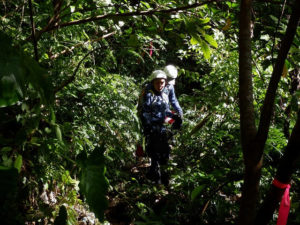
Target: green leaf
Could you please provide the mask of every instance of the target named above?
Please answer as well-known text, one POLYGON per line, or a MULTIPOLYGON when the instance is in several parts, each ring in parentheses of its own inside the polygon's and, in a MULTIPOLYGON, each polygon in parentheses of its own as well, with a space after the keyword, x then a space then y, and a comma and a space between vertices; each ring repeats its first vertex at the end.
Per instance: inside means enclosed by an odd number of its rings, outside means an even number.
POLYGON ((216 48, 218 47, 218 45, 216 41, 214 40, 212 36, 205 34, 204 37, 207 42, 212 46, 216 48))
POLYGON ((210 49, 206 42, 205 41, 201 41, 200 43, 201 49, 204 55, 204 58, 208 60, 210 57, 210 53, 211 55, 210 49))
POLYGON ((12 148, 10 147, 3 147, 2 149, 1 147, 1 152, 8 152, 12 150, 12 148))
POLYGON ((130 37, 128 41, 128 46, 132 47, 136 47, 139 46, 139 41, 137 35, 132 34, 131 36, 130 34, 130 37))
POLYGON ((129 53, 138 58, 144 63, 144 59, 143 58, 140 54, 133 50, 128 50, 128 54, 129 53))
POLYGON ((145 6, 147 9, 151 8, 150 4, 146 2, 142 1, 141 4, 145 6))
POLYGON ((103 148, 95 148, 92 154, 86 159, 84 163, 81 163, 82 169, 79 186, 81 191, 85 197, 88 204, 90 208, 95 214, 97 218, 102 222, 104 218, 104 210, 107 208, 108 204, 105 194, 106 194, 108 187, 108 181, 105 176, 106 168, 104 164, 103 148))
POLYGON ((61 130, 59 126, 59 125, 56 124, 55 127, 56 136, 59 141, 62 142, 62 135, 61 130))
POLYGON ((39 66, 37 62, 30 57, 26 55, 20 50, 12 46, 12 42, 8 36, 1 32, 0 33, 0 50, 1 48, 0 57, 0 107, 4 107, 12 105, 19 101, 23 99, 28 91, 28 84, 30 84, 44 103, 50 105, 53 101, 52 87, 51 83, 47 77, 46 71, 39 66))
POLYGON ((12 167, 13 163, 12 158, 7 156, 5 153, 3 156, 2 154, 2 165, 6 166, 7 167, 12 167))
POLYGON ((209 22, 210 20, 210 18, 206 18, 202 19, 199 19, 199 21, 201 24, 205 24, 209 22))
POLYGON ((18 155, 14 163, 14 166, 18 171, 20 173, 22 165, 22 155, 18 155))
POLYGON ((270 17, 276 24, 278 22, 278 18, 272 15, 270 15, 270 17))
POLYGON ((191 199, 192 201, 195 200, 195 199, 201 192, 205 187, 207 185, 204 184, 202 185, 201 185, 197 187, 192 191, 191 195, 191 199))
POLYGON ((197 45, 199 43, 195 37, 193 35, 190 41, 191 44, 193 45, 197 45))

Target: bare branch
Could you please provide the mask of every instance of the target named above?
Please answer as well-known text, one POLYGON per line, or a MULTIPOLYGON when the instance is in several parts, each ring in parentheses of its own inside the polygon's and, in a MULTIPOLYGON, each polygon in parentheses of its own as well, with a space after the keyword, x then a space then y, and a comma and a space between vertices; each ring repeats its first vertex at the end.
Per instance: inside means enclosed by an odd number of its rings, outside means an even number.
POLYGON ((21 29, 22 25, 24 18, 25 2, 25 0, 24 0, 21 12, 21 16, 19 28, 20 27, 21 29))
POLYGON ((81 64, 87 57, 88 56, 92 53, 101 48, 96 48, 86 54, 79 62, 76 67, 72 75, 59 86, 55 88, 54 93, 56 93, 63 89, 65 87, 69 84, 75 80, 75 77, 79 69, 81 64))
POLYGON ((209 113, 209 114, 205 116, 203 120, 202 120, 194 127, 190 133, 190 137, 191 136, 201 129, 208 121, 213 113, 209 113))
POLYGON ((284 0, 284 5, 283 3, 281 14, 278 20, 274 34, 273 39, 273 43, 271 53, 272 61, 272 65, 275 65, 273 64, 274 62, 274 50, 276 38, 277 31, 283 15, 285 9, 286 1, 287 0, 284 0))
POLYGON ((60 12, 62 11, 61 9, 63 1, 61 0, 62 1, 57 1, 54 6, 54 14, 50 19, 48 23, 41 31, 37 32, 37 34, 35 36, 36 40, 39 40, 42 34, 48 30, 50 28, 56 25, 57 25, 58 22, 60 18, 60 12))
POLYGON ((53 30, 60 28, 74 25, 83 24, 88 22, 107 19, 120 18, 135 16, 148 16, 160 13, 168 14, 170 13, 174 13, 187 10, 189 9, 196 8, 209 3, 225 1, 226 0, 207 0, 200 3, 195 3, 191 5, 188 5, 180 7, 167 9, 156 9, 144 11, 139 11, 123 13, 111 13, 103 15, 95 16, 88 18, 80 20, 76 20, 56 25, 51 26, 43 29, 42 31, 45 32, 53 30))
POLYGON ((38 61, 38 54, 37 45, 37 41, 35 37, 35 26, 33 18, 32 2, 33 1, 29 0, 28 3, 29 3, 30 17, 31 23, 32 33, 32 37, 34 48, 35 60, 38 61))

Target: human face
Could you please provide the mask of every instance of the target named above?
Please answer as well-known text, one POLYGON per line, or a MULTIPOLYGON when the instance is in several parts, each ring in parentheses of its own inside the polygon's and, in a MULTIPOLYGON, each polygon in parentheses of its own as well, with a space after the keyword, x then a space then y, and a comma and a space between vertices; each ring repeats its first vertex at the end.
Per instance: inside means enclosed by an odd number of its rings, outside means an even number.
POLYGON ((161 78, 158 78, 154 80, 153 83, 154 89, 159 92, 161 92, 165 86, 166 82, 165 79, 161 78))

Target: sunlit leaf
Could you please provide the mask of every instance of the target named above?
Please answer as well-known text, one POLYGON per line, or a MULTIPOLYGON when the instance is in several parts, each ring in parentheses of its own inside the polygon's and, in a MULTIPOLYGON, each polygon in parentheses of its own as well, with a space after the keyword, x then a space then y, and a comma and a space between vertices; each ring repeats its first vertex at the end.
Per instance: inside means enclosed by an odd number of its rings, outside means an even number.
POLYGON ((14 166, 18 171, 20 173, 22 165, 22 156, 20 155, 18 155, 14 163, 14 166))
POLYGON ((206 42, 205 41, 201 41, 200 45, 201 47, 202 53, 203 51, 204 58, 208 60, 209 59, 211 54, 210 49, 206 42))
POLYGON ((203 19, 199 19, 200 23, 205 24, 209 22, 210 20, 210 18, 205 18, 203 19))
POLYGON ((62 133, 60 128, 59 125, 55 125, 55 130, 57 139, 61 142, 62 142, 62 133))
POLYGON ((193 35, 190 41, 191 44, 194 45, 198 44, 199 43, 193 35))
POLYGON ((216 48, 218 47, 218 44, 217 43, 212 36, 205 34, 207 35, 204 35, 205 40, 212 46, 216 48))
POLYGON ((282 73, 282 76, 285 77, 286 77, 288 73, 288 69, 285 63, 284 65, 282 73))

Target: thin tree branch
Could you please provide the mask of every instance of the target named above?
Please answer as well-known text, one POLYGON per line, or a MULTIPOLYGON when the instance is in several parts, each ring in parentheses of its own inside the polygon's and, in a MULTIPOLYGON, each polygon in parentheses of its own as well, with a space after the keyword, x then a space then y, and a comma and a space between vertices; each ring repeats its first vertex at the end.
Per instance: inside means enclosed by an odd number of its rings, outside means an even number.
POLYGON ((284 3, 282 7, 282 11, 277 23, 273 38, 273 43, 271 52, 272 64, 272 66, 274 61, 274 57, 273 54, 274 56, 274 52, 276 37, 277 31, 283 15, 285 9, 286 1, 287 0, 284 0, 284 3))
MULTIPOLYGON (((269 0, 256 0, 256 2, 263 3, 272 3, 270 4, 274 5, 277 4, 275 5, 280 5, 283 3, 281 1, 269 0)), ((291 6, 291 5, 288 1, 287 5, 291 6)))
POLYGON ((35 37, 35 26, 33 18, 32 2, 33 1, 29 0, 28 3, 29 3, 30 17, 31 22, 32 34, 32 38, 34 47, 34 51, 35 59, 38 63, 38 56, 37 41, 35 37))
POLYGON ((188 5, 180 7, 167 9, 158 9, 143 11, 139 11, 123 13, 111 13, 103 15, 95 16, 88 18, 80 20, 76 20, 56 25, 43 29, 43 32, 45 32, 53 30, 64 27, 81 24, 93 21, 108 19, 129 17, 134 16, 146 16, 153 15, 159 13, 163 13, 165 14, 178 12, 183 11, 194 8, 196 8, 209 3, 225 1, 226 0, 207 0, 200 3, 195 3, 191 5, 188 5))
POLYGON ((214 113, 210 113, 203 118, 205 119, 203 119, 194 127, 190 133, 190 137, 191 136, 201 129, 208 121, 210 118, 210 116, 214 113))
POLYGON ((75 77, 79 69, 81 64, 87 57, 88 56, 92 53, 101 48, 96 48, 86 54, 79 62, 76 67, 72 75, 59 86, 54 89, 54 93, 56 93, 63 89, 65 87, 69 84, 75 80, 75 77))
POLYGON ((62 11, 61 9, 63 0, 62 2, 62 0, 57 2, 56 3, 54 6, 54 14, 50 19, 48 23, 41 31, 37 32, 35 36, 36 40, 39 40, 42 34, 48 30, 50 28, 56 25, 57 21, 59 21, 60 17, 60 12, 62 11))
POLYGON ((24 0, 21 13, 21 18, 19 27, 21 28, 22 26, 23 21, 24 17, 25 4, 25 0, 24 0))
MULTIPOLYGON (((110 5, 106 6, 100 6, 92 8, 78 9, 77 9, 74 11, 70 13, 67 13, 61 16, 61 19, 67 16, 71 16, 73 14, 78 12, 83 13, 85 13, 99 9, 110 8, 114 7, 113 5, 110 5)), ((71 6, 69 5, 65 7, 61 10, 64 11, 67 7, 71 6)), ((119 6, 121 5, 119 4, 118 4, 119 6)))
POLYGON ((265 80, 259 69, 257 64, 255 60, 253 59, 252 58, 252 63, 255 65, 257 72, 259 76, 263 82, 264 84, 265 82, 265 80))
POLYGON ((64 50, 51 56, 50 59, 55 59, 60 56, 67 53, 72 52, 72 50, 78 47, 82 46, 91 42, 96 42, 100 40, 104 39, 113 35, 116 34, 116 31, 109 33, 102 36, 98 38, 81 43, 79 43, 75 45, 70 48, 64 50))
POLYGON ((243 174, 230 174, 230 173, 225 176, 226 177, 230 178, 229 179, 225 181, 216 188, 210 192, 210 193, 207 198, 208 198, 207 202, 204 205, 201 211, 201 215, 203 216, 210 202, 214 195, 216 195, 218 191, 222 190, 222 188, 230 183, 237 181, 239 181, 243 179, 243 174))
POLYGON ((269 125, 270 127, 271 116, 273 111, 276 92, 282 73, 284 64, 288 53, 293 41, 297 28, 299 22, 300 12, 300 0, 296 0, 293 9, 292 14, 288 23, 287 29, 280 48, 275 66, 269 84, 265 98, 261 113, 259 126, 257 134, 257 138, 261 143, 265 143, 268 135, 269 125))

